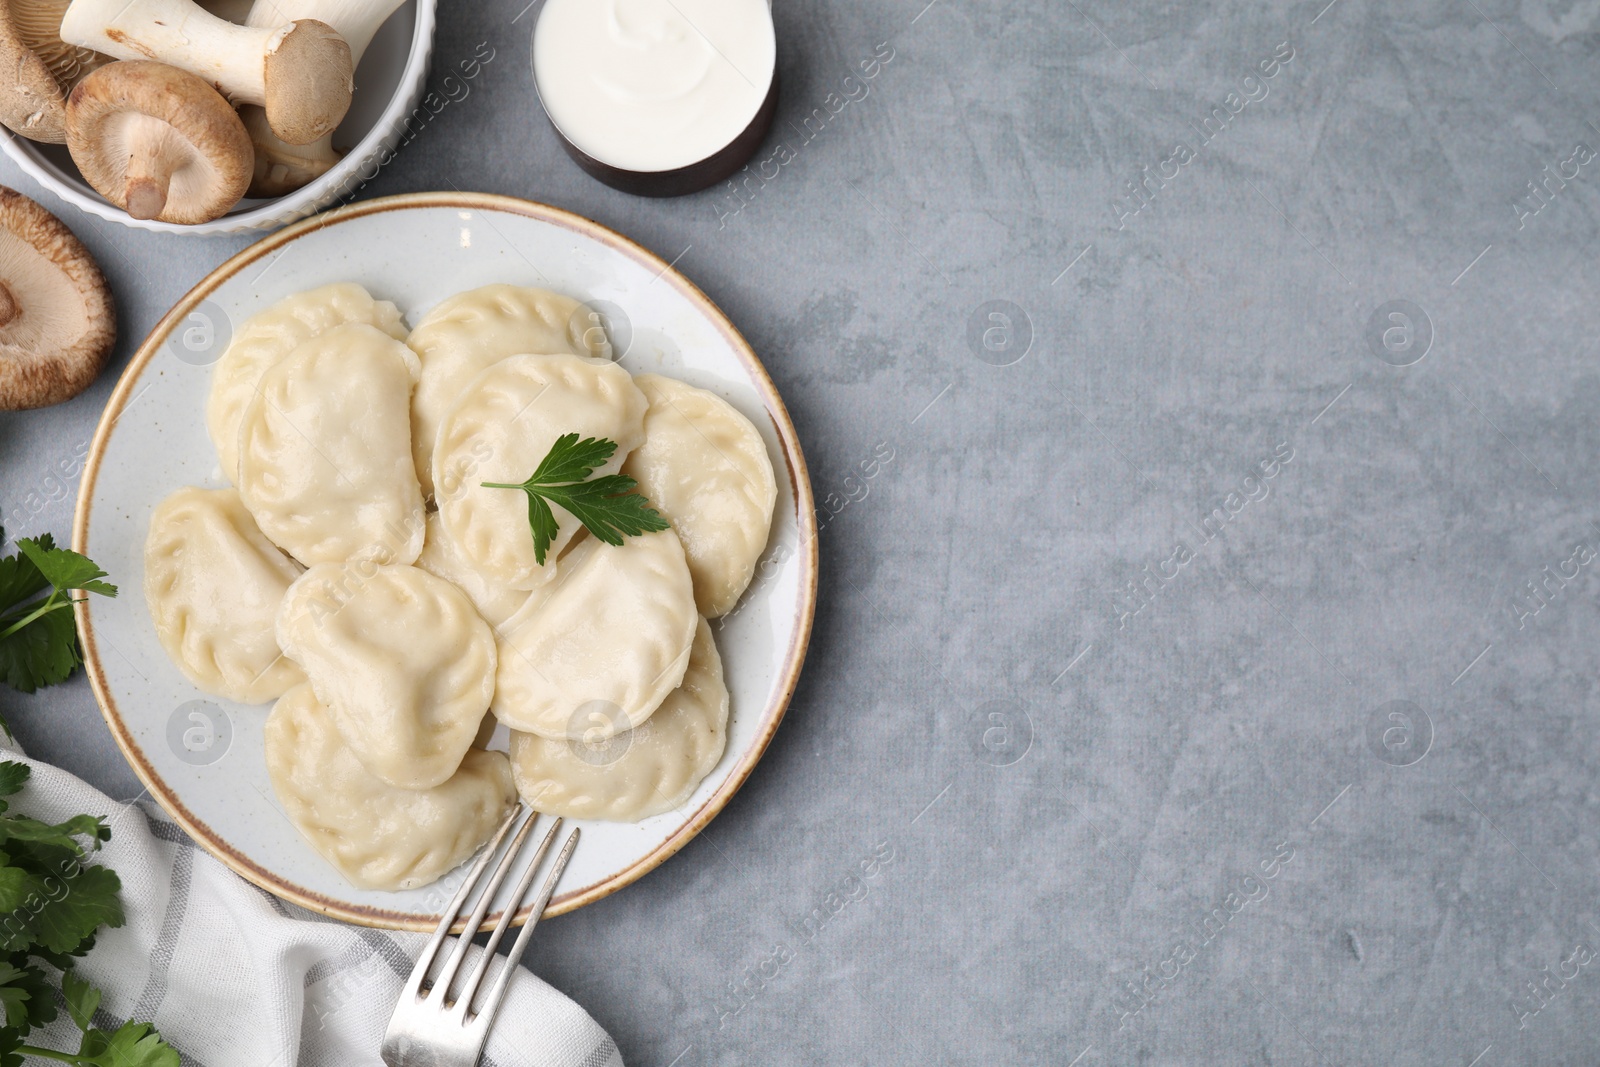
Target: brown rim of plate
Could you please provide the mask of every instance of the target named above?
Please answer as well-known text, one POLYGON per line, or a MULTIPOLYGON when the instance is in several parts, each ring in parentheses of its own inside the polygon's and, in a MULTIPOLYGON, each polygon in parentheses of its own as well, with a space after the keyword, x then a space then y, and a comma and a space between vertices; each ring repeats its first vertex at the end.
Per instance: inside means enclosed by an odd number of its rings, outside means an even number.
MULTIPOLYGON (((125 368, 97 426, 81 477, 73 524, 73 548, 85 550, 95 480, 113 427, 134 394, 136 384, 176 327, 210 294, 244 268, 313 230, 381 212, 421 207, 512 213, 552 224, 594 239, 640 264, 687 297, 726 338, 755 385, 780 440, 794 493, 803 574, 796 630, 783 662, 781 681, 763 713, 766 724, 721 785, 671 836, 647 855, 608 879, 553 897, 544 915, 561 915, 608 896, 653 870, 687 844, 721 811, 746 780, 776 732, 794 692, 807 651, 818 588, 817 530, 812 488, 796 430, 773 382, 753 350, 720 309, 700 290, 657 255, 590 219, 550 206, 499 194, 435 192, 397 195, 348 204, 276 231, 228 259, 203 278, 160 319, 125 368)), ((104 718, 123 755, 153 797, 196 842, 242 877, 280 898, 326 916, 367 927, 432 932, 440 919, 374 907, 354 906, 291 883, 251 861, 185 807, 147 761, 122 720, 103 673, 87 597, 74 608, 83 649, 85 669, 104 718)), ((514 921, 524 925, 532 910, 524 907, 514 921)))

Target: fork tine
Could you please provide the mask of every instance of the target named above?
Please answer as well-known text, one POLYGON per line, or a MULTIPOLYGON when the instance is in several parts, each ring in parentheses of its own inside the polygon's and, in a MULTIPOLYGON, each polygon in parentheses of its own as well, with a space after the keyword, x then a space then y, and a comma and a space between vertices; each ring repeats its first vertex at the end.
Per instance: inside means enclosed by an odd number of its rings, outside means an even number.
POLYGON ((563 821, 557 817, 542 839, 485 946, 482 955, 470 975, 463 983, 453 1010, 464 1018, 468 1013, 476 993, 501 941, 511 925, 563 821))
POLYGON ((402 994, 401 1002, 405 1003, 407 994, 415 997, 437 957, 438 952, 455 921, 465 900, 523 810, 520 803, 510 812, 487 844, 444 911, 441 922, 419 956, 402 994))
MULTIPOLYGON (((579 828, 573 828, 556 859, 527 921, 507 955, 503 965, 488 993, 482 1008, 472 1023, 482 1022, 485 1033, 498 1010, 507 988, 510 976, 519 963, 535 927, 539 922, 576 846, 581 832, 579 828)), ((488 958, 486 954, 482 966, 486 966, 488 958)), ((510 908, 507 915, 519 909, 510 908)))
POLYGON ((450 956, 434 983, 433 990, 438 992, 441 1006, 447 1003, 450 986, 466 955, 473 939, 481 927, 485 916, 508 873, 515 862, 529 833, 540 815, 531 810, 517 831, 500 862, 484 887, 471 915, 450 956))

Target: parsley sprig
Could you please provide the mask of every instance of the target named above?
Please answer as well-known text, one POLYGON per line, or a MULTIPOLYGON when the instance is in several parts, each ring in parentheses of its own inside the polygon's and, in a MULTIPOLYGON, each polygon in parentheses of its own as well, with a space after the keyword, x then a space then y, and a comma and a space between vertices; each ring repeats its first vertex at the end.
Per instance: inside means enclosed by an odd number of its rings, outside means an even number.
MULTIPOLYGON (((91 950, 99 928, 123 925, 119 876, 108 868, 83 862, 112 835, 104 816, 78 815, 53 825, 10 811, 8 798, 22 791, 32 772, 26 764, 0 760, 0 1067, 20 1067, 29 1056, 85 1067, 180 1067, 180 1056, 149 1023, 127 1021, 109 1032, 93 1025, 103 994, 73 971, 75 960, 91 950), (77 1053, 27 1045, 29 1031, 57 1019, 57 991, 82 1035, 77 1053)), ((82 554, 56 547, 50 534, 19 541, 17 555, 0 558, 0 681, 25 693, 66 680, 83 660, 70 607, 80 599, 73 591, 116 597, 118 588, 102 580, 107 574, 82 554)))
POLYGON ((569 511, 590 533, 609 545, 620 546, 624 537, 669 529, 667 521, 651 508, 646 497, 632 491, 638 486, 634 478, 616 474, 590 479, 589 475, 614 455, 618 444, 608 439, 580 438, 575 432, 560 436, 525 483, 481 483, 484 487, 525 490, 529 499, 528 512, 538 565, 543 565, 559 527, 550 506, 551 502, 569 511))
MULTIPOLYGON (((55 826, 9 811, 9 801, 0 799, 0 916, 0 1067, 19 1067, 28 1055, 86 1067, 180 1067, 179 1055, 150 1024, 128 1021, 110 1032, 95 1027, 94 1018, 102 993, 73 971, 75 960, 90 951, 101 926, 118 927, 124 923, 118 875, 108 868, 83 862, 112 835, 105 818, 79 814, 55 826), (57 988, 82 1036, 76 1054, 26 1044, 31 1029, 53 1022, 58 1014, 55 992, 57 988), (58 983, 49 977, 59 971, 58 983)), ((15 761, 0 762, 0 798, 16 795, 28 781, 32 769, 15 761)))
POLYGON ((101 580, 108 575, 88 558, 69 549, 58 548, 48 533, 35 539, 23 538, 18 543, 19 554, 0 559, 0 681, 22 692, 33 693, 37 688, 62 682, 83 662, 70 605, 86 597, 72 597, 74 590, 116 597, 117 587, 101 580))

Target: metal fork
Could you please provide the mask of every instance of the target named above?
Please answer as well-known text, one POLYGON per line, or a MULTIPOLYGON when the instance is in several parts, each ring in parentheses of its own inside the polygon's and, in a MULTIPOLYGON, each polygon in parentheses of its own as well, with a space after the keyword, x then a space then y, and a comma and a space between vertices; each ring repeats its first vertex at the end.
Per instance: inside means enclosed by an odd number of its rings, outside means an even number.
POLYGON ((500 943, 511 924, 563 820, 555 818, 506 907, 472 973, 451 998, 451 986, 499 888, 518 857, 539 814, 529 812, 477 902, 447 962, 431 983, 427 977, 462 907, 501 844, 525 810, 520 804, 505 820, 463 882, 405 984, 382 1041, 381 1056, 387 1067, 477 1067, 488 1033, 512 975, 580 837, 576 827, 567 838, 528 918, 485 997, 476 996, 500 943))

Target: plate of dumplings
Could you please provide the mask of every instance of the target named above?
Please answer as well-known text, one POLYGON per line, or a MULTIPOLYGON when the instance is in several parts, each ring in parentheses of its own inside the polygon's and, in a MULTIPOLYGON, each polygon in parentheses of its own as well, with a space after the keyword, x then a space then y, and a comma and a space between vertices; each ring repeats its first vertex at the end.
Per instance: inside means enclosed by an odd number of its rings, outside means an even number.
POLYGON ((753 770, 782 719, 806 655, 818 583, 813 493, 794 427, 772 382, 746 340, 707 297, 657 256, 589 220, 533 202, 484 194, 436 193, 367 200, 287 228, 240 252, 197 285, 156 326, 122 375, 90 447, 74 523, 73 545, 111 573, 125 594, 77 605, 88 676, 115 740, 151 794, 197 842, 255 884, 290 902, 360 925, 431 931, 467 868, 515 806, 564 818, 584 834, 547 913, 565 913, 626 886, 672 856, 722 809, 753 770))

